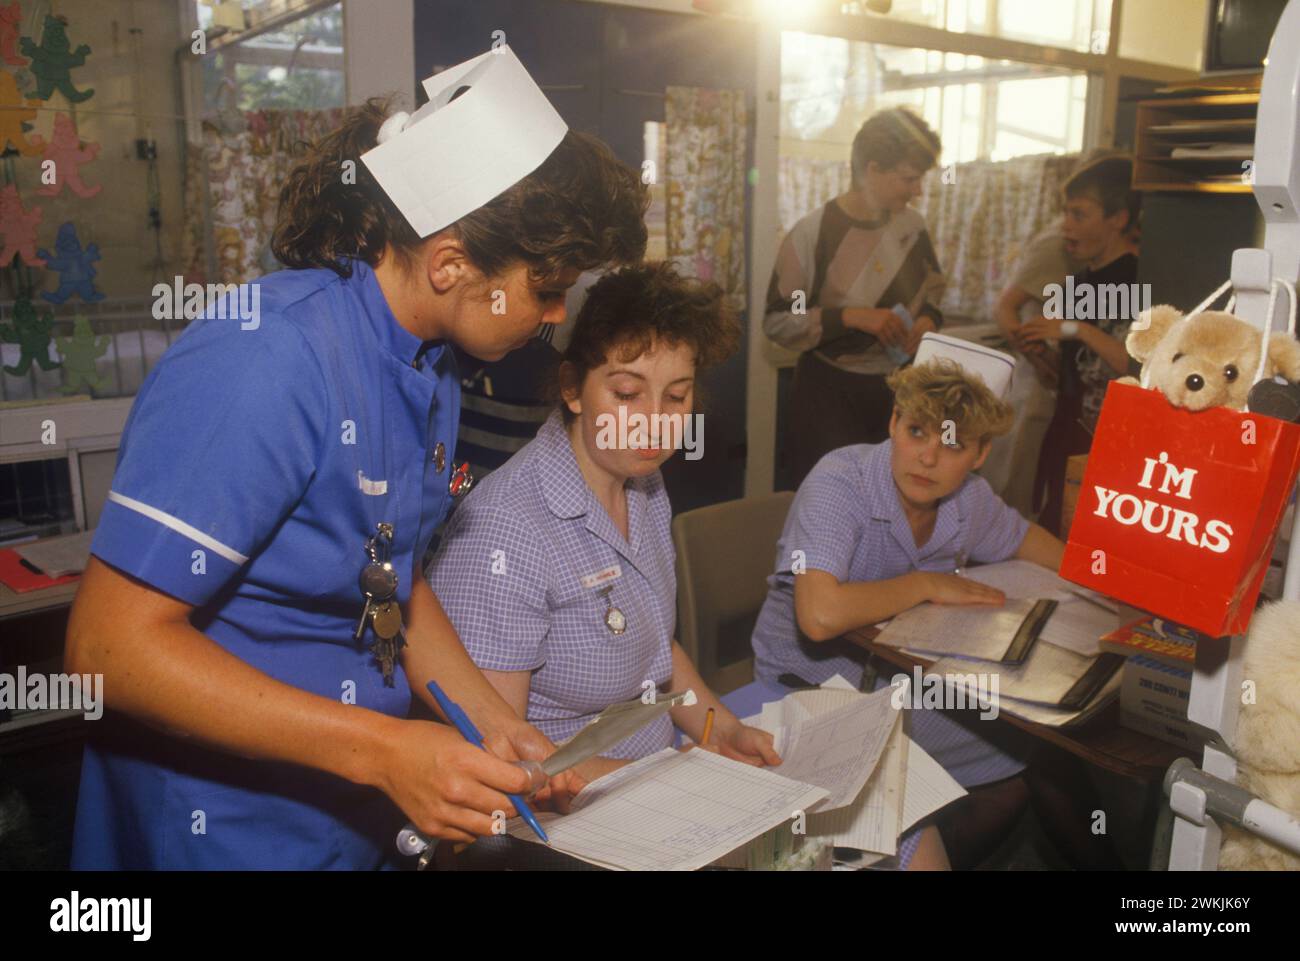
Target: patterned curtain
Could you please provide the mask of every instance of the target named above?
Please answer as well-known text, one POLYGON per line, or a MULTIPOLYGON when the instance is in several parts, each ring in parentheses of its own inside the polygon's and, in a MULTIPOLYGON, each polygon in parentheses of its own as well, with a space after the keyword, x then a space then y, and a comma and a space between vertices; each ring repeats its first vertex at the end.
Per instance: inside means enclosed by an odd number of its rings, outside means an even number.
POLYGON ((221 126, 204 121, 201 143, 187 145, 185 193, 185 222, 182 270, 187 283, 241 283, 269 272, 267 249, 275 223, 280 188, 296 160, 294 145, 300 141, 314 141, 341 124, 345 111, 337 108, 317 111, 254 110, 238 114, 238 121, 221 126))
POLYGON ((667 164, 667 255, 685 275, 719 283, 733 309, 742 310, 745 303, 745 164, 747 117, 743 91, 669 87, 666 92, 667 164))
MULTIPOLYGON (((994 305, 1026 243, 1061 213, 1060 189, 1078 164, 1078 155, 1028 155, 1001 162, 977 161, 934 170, 926 177, 917 207, 926 219, 941 266, 948 281, 941 306, 945 313, 981 321, 992 320, 994 305)), ((786 155, 780 159, 779 212, 782 235, 803 216, 849 188, 850 182, 849 162, 786 155)))
POLYGON ((850 164, 846 161, 834 161, 802 156, 781 156, 779 160, 778 196, 778 213, 782 237, 806 214, 823 206, 833 198, 849 189, 851 182, 850 164))
POLYGON ((991 321, 996 300, 1014 268, 1024 245, 1061 213, 1061 188, 1078 163, 1078 155, 1041 154, 1018 157, 1002 162, 978 161, 935 170, 926 177, 918 207, 927 221, 939 260, 948 281, 941 307, 945 312, 982 322, 991 321))

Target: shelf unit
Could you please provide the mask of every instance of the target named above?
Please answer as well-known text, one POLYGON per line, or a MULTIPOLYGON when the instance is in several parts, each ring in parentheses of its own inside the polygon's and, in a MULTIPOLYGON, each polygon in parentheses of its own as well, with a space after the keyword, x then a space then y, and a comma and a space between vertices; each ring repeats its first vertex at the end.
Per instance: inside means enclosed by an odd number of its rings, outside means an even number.
POLYGON ((1137 106, 1136 129, 1136 160, 1134 168, 1134 189, 1148 192, 1250 193, 1252 188, 1248 161, 1253 152, 1259 97, 1258 91, 1237 91, 1228 93, 1140 101, 1137 106), (1244 156, 1224 157, 1171 157, 1174 149, 1206 143, 1239 145, 1249 152, 1244 156))

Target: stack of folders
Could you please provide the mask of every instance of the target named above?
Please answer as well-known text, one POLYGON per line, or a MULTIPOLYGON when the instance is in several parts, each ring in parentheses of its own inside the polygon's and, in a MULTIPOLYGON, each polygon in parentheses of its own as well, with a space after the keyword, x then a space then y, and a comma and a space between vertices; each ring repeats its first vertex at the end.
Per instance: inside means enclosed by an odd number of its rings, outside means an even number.
POLYGON ((1007 598, 1004 606, 922 604, 891 619, 875 641, 934 662, 925 673, 943 678, 945 686, 988 691, 995 695, 1000 709, 1032 721, 1058 726, 1082 722, 1117 695, 1122 657, 1102 650, 1099 640, 1118 625, 1118 608, 1112 601, 1062 579, 1050 570, 1019 559, 967 569, 964 575, 1004 591, 1007 598))

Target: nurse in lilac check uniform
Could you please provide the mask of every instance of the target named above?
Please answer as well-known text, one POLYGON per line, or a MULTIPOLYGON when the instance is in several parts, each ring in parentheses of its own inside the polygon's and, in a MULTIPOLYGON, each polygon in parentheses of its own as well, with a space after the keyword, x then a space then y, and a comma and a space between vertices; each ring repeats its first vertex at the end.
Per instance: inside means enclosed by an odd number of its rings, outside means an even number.
MULTIPOLYGON (((1005 430, 1013 412, 1003 400, 1014 362, 1004 354, 944 335, 925 334, 914 366, 890 376, 896 395, 889 440, 879 445, 857 445, 834 450, 818 463, 796 493, 777 549, 775 571, 752 638, 758 678, 773 681, 787 674, 817 684, 838 673, 857 685, 863 676, 864 652, 840 638, 847 632, 882 621, 920 603, 1003 603, 1002 593, 953 573, 959 567, 1020 557, 1056 569, 1065 545, 1003 503, 974 471, 984 462, 993 435, 1005 430), (944 423, 956 429, 945 439, 944 423)), ((1030 748, 1027 740, 990 723, 978 724, 933 710, 914 710, 910 735, 966 788, 1006 781, 1023 771, 1030 748)), ((998 790, 1017 799, 993 806, 1008 810, 1024 804, 1024 785, 1018 780, 998 790)))
POLYGON ((706 686, 673 636, 676 616, 674 551, 670 535, 670 507, 658 467, 673 453, 672 439, 602 434, 601 425, 617 425, 620 406, 629 425, 637 414, 691 416, 696 372, 725 358, 734 348, 738 334, 716 287, 691 284, 663 265, 623 269, 594 284, 578 317, 560 369, 564 401, 531 442, 485 480, 455 511, 428 571, 429 581, 473 658, 507 701, 555 742, 568 738, 611 703, 640 697, 647 689, 694 689, 700 701, 648 726, 578 770, 587 779, 672 745, 674 724, 699 741, 708 707, 716 710, 710 748, 754 764, 778 762, 768 734, 742 725, 706 686))

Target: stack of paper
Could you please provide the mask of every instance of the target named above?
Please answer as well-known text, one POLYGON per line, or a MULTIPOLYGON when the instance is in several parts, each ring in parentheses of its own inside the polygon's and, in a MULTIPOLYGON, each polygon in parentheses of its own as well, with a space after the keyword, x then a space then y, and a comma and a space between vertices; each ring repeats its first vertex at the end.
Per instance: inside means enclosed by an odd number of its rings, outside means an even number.
MULTIPOLYGON (((540 814, 553 848, 601 866, 635 870, 692 870, 718 861, 774 828, 791 832, 800 813, 807 838, 824 838, 834 845, 887 855, 896 854, 898 835, 922 818, 966 793, 930 758, 904 735, 903 713, 891 704, 892 688, 862 695, 838 677, 836 686, 791 694, 748 722, 772 732, 784 763, 775 768, 757 768, 701 750, 666 750, 622 768, 593 783, 577 796, 570 815, 540 814)), ((509 827, 510 835, 530 842, 537 838, 518 818, 509 827)))
POLYGON ((963 683, 950 678, 980 670, 990 677, 980 682, 988 689, 990 679, 999 682, 996 694, 1010 713, 1026 716, 1035 712, 1028 704, 1050 709, 1047 723, 1062 724, 1080 717, 1080 703, 1090 709, 1114 692, 1115 686, 1109 683, 1116 664, 1102 654, 1101 637, 1113 631, 1119 619, 1118 605, 1103 596, 1062 579, 1051 570, 1022 559, 968 568, 962 575, 1002 590, 1008 599, 1004 607, 923 604, 895 618, 877 640, 924 658, 938 658, 925 673, 945 677, 950 688, 963 683), (1056 602, 1024 659, 1017 661, 1004 656, 1009 631, 1031 603, 1047 600, 1056 602))
MULTIPOLYGON (((576 797, 570 815, 538 814, 554 848, 594 864, 626 870, 694 870, 711 863, 777 825, 790 821, 793 812, 809 810, 828 796, 825 790, 785 778, 768 769, 757 768, 698 749, 682 753, 669 748, 619 769, 589 785, 576 797)), ((535 842, 537 836, 518 818, 508 825, 510 835, 535 842)))
MULTIPOLYGON (((800 727, 809 719, 833 716, 846 704, 859 703, 862 710, 873 712, 878 722, 877 737, 863 746, 866 754, 879 756, 873 774, 850 802, 836 808, 829 800, 808 818, 808 837, 826 837, 834 846, 889 855, 896 854, 899 836, 925 817, 967 793, 929 755, 905 734, 904 712, 893 708, 894 688, 884 688, 871 694, 863 694, 838 675, 816 690, 799 691, 764 706, 763 714, 746 722, 777 734, 782 724, 800 727), (882 748, 878 734, 888 732, 882 748)), ((785 774, 789 757, 778 770, 785 774)))

